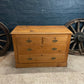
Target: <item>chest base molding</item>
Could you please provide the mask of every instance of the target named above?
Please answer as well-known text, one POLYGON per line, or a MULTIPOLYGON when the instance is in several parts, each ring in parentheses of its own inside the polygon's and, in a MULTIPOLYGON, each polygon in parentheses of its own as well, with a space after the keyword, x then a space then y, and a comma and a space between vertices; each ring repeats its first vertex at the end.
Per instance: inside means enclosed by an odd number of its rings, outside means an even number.
POLYGON ((67 62, 64 62, 60 63, 37 63, 27 64, 29 63, 25 64, 18 64, 17 62, 16 67, 17 68, 22 68, 35 67, 66 67, 67 66, 67 62))

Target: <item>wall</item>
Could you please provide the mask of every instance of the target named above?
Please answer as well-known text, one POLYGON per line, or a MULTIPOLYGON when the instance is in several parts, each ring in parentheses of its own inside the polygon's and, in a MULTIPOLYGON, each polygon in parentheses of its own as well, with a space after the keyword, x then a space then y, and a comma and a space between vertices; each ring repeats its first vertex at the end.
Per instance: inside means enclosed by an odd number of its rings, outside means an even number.
POLYGON ((84 0, 0 0, 0 21, 7 25, 7 27, 8 27, 10 31, 17 25, 63 25, 67 22, 73 19, 80 18, 84 18, 84 0))

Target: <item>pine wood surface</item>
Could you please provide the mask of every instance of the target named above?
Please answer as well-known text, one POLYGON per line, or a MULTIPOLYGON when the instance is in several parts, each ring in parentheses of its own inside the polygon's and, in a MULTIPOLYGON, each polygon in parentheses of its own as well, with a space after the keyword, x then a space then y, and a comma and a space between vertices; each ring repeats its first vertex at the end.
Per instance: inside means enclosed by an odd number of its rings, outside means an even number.
POLYGON ((47 63, 49 62, 45 62, 41 63, 28 63, 24 64, 20 63, 18 64, 17 62, 16 66, 15 64, 16 68, 21 68, 34 67, 66 67, 67 66, 67 62, 54 63, 53 62, 47 63))
POLYGON ((25 26, 21 25, 23 26, 16 26, 15 29, 10 33, 13 34, 71 34, 72 32, 68 30, 65 26, 27 26, 23 25, 25 26))
POLYGON ((39 62, 66 62, 66 56, 62 54, 48 54, 48 55, 47 54, 41 54, 41 55, 19 55, 19 63, 37 63, 38 62, 39 63, 39 62), (29 60, 29 59, 32 59, 32 60, 29 60), (29 61, 28 60, 29 60, 29 61))
POLYGON ((16 67, 36 67, 40 66, 38 67, 45 66, 66 66, 67 64, 67 62, 69 47, 71 37, 71 33, 66 27, 62 26, 17 26, 12 32, 12 37, 14 48, 15 53, 16 67), (35 30, 31 32, 30 30, 34 30, 33 29, 35 30))

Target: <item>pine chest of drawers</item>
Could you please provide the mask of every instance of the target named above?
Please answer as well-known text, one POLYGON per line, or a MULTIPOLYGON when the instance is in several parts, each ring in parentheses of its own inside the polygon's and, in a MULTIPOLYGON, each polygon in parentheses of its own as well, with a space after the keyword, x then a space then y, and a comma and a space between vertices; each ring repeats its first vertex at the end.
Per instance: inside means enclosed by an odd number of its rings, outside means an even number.
POLYGON ((11 32, 12 36, 13 43, 15 55, 16 67, 46 67, 51 66, 49 67, 58 66, 67 66, 67 62, 69 46, 70 42, 71 36, 72 33, 64 26, 16 26, 16 28, 11 32))

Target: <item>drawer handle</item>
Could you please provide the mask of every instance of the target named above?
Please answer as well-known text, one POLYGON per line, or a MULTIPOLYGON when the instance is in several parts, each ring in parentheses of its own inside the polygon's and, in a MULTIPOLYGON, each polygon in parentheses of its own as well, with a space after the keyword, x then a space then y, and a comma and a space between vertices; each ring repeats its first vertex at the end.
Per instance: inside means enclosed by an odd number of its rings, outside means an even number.
POLYGON ((57 58, 55 57, 50 58, 53 60, 54 60, 57 58))
POLYGON ((52 50, 57 50, 57 48, 52 48, 52 50))
POLYGON ((28 58, 28 60, 32 60, 32 58, 28 58))
POLYGON ((28 43, 32 42, 32 40, 27 40, 28 43))
POLYGON ((29 51, 32 51, 32 49, 30 48, 26 49, 29 51))
POLYGON ((52 40, 52 42, 57 42, 59 40, 52 40))

